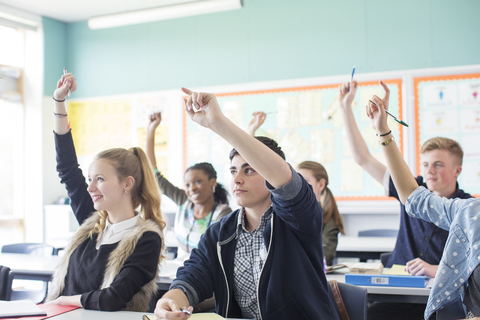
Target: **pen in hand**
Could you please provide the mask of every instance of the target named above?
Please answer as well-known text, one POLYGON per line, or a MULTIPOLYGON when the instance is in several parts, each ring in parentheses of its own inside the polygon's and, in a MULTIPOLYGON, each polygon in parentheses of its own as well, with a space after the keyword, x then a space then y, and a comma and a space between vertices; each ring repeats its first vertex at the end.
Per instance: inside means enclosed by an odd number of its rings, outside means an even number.
POLYGON ((353 66, 352 72, 351 76, 350 85, 348 88, 347 92, 351 91, 350 90, 350 88, 353 84, 353 80, 355 71, 355 66, 353 66))
MULTIPOLYGON (((407 124, 403 121, 399 119, 398 119, 392 114, 386 110, 384 111, 389 115, 397 122, 403 125, 404 126, 409 127, 408 124, 407 124)), ((378 107, 378 105, 374 102, 371 100, 369 100, 372 104, 378 107)))
MULTIPOLYGON (((69 87, 68 92, 67 96, 68 95, 69 98, 71 96, 71 92, 69 87)), ((63 74, 66 75, 67 73, 67 71, 65 67, 63 70, 63 74)))
POLYGON ((180 310, 188 315, 192 315, 192 312, 190 310, 186 309, 181 308, 183 309, 180 310))

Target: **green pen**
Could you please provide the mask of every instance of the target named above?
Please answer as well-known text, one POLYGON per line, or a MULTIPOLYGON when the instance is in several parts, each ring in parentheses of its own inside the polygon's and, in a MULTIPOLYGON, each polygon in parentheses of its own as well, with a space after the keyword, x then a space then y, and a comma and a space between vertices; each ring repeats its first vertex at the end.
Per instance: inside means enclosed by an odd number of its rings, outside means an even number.
MULTIPOLYGON (((389 115, 397 122, 404 126, 409 127, 408 124, 407 124, 403 121, 399 119, 398 119, 392 114, 386 110, 384 111, 389 115)), ((371 103, 378 107, 378 105, 374 102, 371 100, 369 100, 371 103)))

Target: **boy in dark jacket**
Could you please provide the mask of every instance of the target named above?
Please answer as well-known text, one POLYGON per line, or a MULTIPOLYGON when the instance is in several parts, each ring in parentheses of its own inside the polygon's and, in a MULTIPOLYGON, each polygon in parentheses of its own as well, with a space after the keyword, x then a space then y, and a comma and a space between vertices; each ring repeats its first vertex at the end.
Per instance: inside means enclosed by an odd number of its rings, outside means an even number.
POLYGON ((186 103, 186 111, 192 120, 218 134, 234 147, 230 154, 232 181, 232 192, 237 203, 241 208, 207 229, 200 241, 198 249, 192 251, 190 258, 178 271, 169 291, 157 303, 155 313, 157 319, 187 319, 190 315, 180 309, 193 310, 192 306, 215 294, 216 312, 224 317, 258 319, 340 319, 336 308, 327 291, 328 284, 323 268, 322 235, 322 216, 321 209, 313 191, 307 182, 285 162, 285 156, 276 142, 268 138, 256 139, 236 126, 222 114, 215 95, 182 89, 189 97, 186 103))

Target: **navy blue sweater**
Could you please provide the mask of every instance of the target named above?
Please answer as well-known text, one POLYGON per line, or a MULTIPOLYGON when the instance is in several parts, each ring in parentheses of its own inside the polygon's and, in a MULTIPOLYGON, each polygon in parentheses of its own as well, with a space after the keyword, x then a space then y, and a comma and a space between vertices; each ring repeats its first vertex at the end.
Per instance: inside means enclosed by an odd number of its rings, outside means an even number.
MULTIPOLYGON (((263 235, 268 252, 260 278, 257 292, 260 311, 263 320, 320 319, 340 319, 335 304, 328 294, 328 285, 323 268, 322 231, 322 213, 321 208, 310 185, 297 173, 292 168, 293 174, 292 180, 286 185, 275 190, 267 184, 272 193, 273 212, 271 221, 267 225, 263 235)), ((195 294, 192 304, 210 297, 215 293, 216 312, 224 317, 242 318, 240 307, 234 297, 234 260, 236 241, 237 220, 241 210, 236 210, 219 222, 210 226, 200 240, 198 249, 193 250, 189 260, 177 272, 177 278, 173 281, 171 289, 182 286, 195 294)))

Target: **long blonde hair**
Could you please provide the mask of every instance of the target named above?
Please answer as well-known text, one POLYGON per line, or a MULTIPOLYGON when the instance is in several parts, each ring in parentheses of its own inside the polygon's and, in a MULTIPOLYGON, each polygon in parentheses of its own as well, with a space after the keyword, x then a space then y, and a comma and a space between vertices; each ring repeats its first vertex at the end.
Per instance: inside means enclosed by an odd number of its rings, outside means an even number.
POLYGON ((320 197, 320 203, 322 207, 323 211, 323 224, 326 224, 329 220, 333 218, 335 224, 339 229, 342 234, 345 234, 344 229, 343 220, 340 214, 334 197, 331 191, 328 187, 328 175, 325 168, 321 164, 317 162, 311 161, 304 161, 298 165, 298 169, 303 169, 310 170, 312 174, 318 182, 322 179, 326 180, 325 181, 325 186, 320 197))
MULTIPOLYGON (((99 153, 94 160, 103 159, 109 161, 115 169, 120 180, 122 180, 130 176, 134 178, 134 184, 130 192, 132 199, 132 204, 135 211, 140 207, 140 215, 146 220, 152 220, 159 224, 162 232, 166 225, 163 219, 160 207, 160 191, 158 186, 152 169, 144 151, 140 148, 135 147, 130 149, 118 148, 109 149, 99 153)), ((95 233, 101 234, 105 226, 108 213, 104 210, 97 211, 101 218, 89 235, 91 236, 95 233)), ((162 250, 164 246, 164 242, 162 238, 162 250)))

